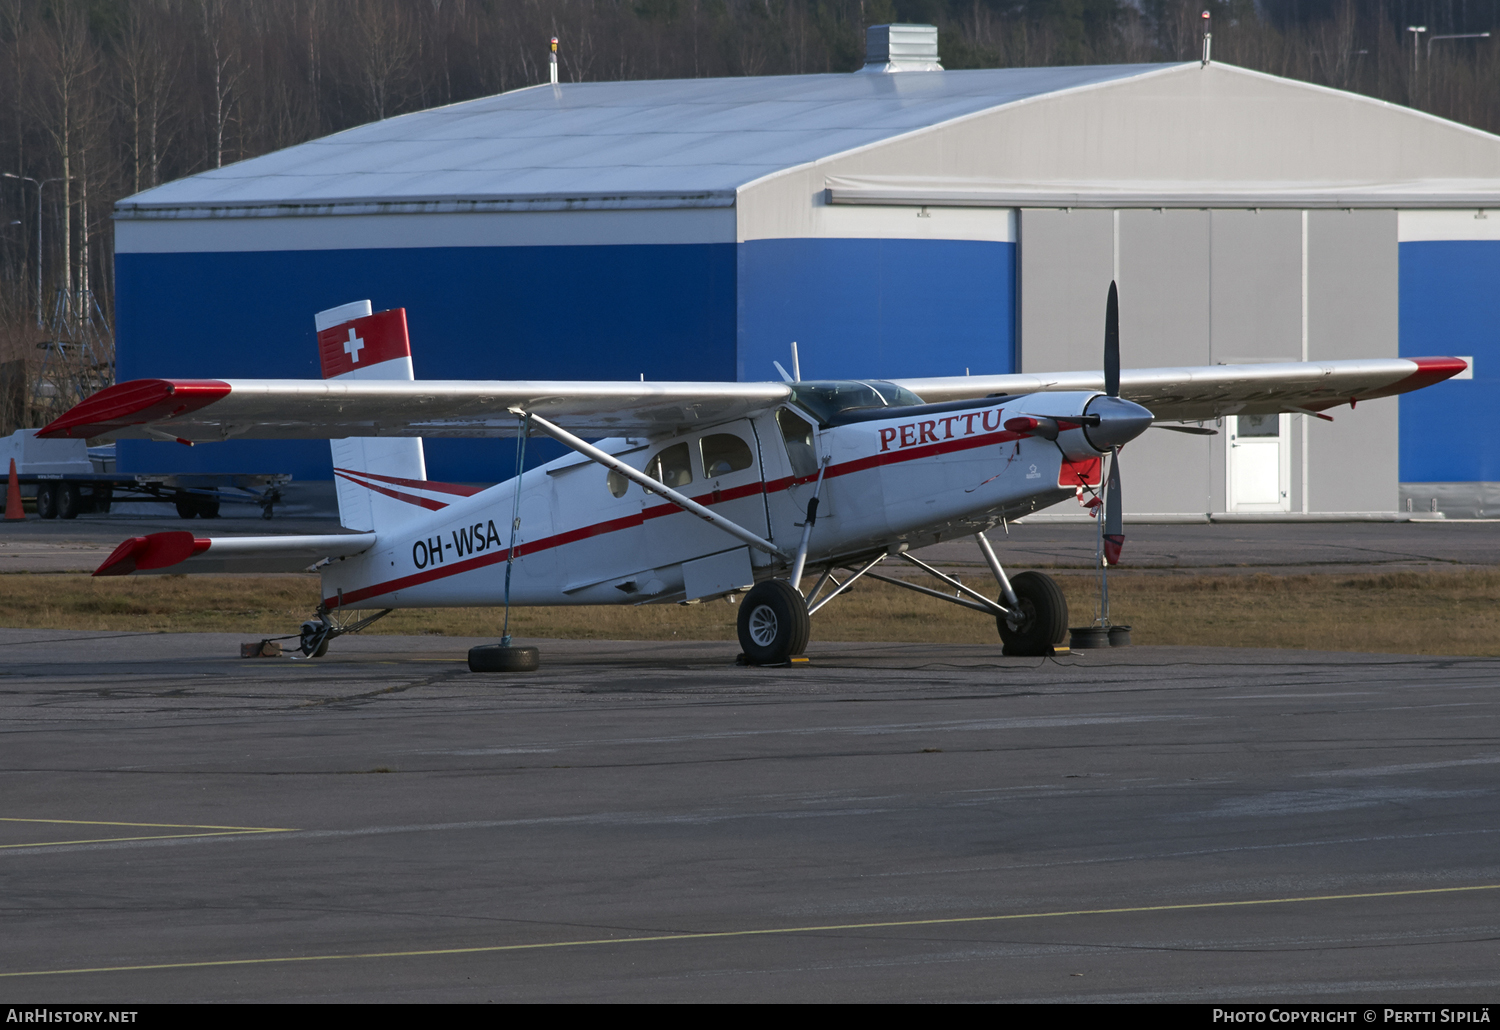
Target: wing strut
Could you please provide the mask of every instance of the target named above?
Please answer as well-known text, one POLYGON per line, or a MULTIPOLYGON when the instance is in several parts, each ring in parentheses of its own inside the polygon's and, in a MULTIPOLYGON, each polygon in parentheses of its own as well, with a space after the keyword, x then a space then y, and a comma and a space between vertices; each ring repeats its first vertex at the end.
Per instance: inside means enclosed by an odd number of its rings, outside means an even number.
POLYGON ((781 558, 790 560, 792 556, 772 543, 687 497, 665 486, 645 473, 630 466, 532 412, 529 419, 538 429, 572 449, 611 470, 617 472, 652 492, 758 549, 781 558))

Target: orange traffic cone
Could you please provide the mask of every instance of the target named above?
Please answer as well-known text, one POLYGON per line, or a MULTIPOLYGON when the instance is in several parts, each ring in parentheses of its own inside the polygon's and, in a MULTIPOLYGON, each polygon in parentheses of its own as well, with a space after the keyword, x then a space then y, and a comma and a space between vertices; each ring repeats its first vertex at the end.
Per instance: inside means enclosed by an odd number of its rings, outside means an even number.
POLYGON ((14 457, 9 462, 9 473, 5 507, 5 520, 20 520, 25 518, 14 457))

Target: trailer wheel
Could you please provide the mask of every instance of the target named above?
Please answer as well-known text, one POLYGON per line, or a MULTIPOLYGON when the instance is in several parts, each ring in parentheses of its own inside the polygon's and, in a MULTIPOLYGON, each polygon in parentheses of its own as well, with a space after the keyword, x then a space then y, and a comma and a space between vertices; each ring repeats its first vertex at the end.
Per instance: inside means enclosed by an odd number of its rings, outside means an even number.
POLYGON ((75 519, 80 512, 82 505, 81 493, 77 484, 65 481, 58 484, 56 494, 56 513, 58 518, 66 520, 75 519))
POLYGON ((199 498, 198 516, 205 519, 211 519, 219 517, 220 501, 216 498, 199 498))
POLYGON ((57 500, 56 485, 52 483, 43 483, 38 485, 36 495, 36 509, 40 519, 55 519, 57 515, 57 500))

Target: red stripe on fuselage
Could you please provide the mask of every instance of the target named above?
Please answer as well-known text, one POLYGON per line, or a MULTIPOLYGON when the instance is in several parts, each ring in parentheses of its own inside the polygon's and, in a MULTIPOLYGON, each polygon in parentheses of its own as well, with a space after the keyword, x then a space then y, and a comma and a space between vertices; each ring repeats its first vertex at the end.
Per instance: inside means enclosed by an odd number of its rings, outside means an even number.
MULTIPOLYGON (((883 453, 829 466, 824 477, 845 475, 881 466, 1021 439, 1021 434, 1002 431, 883 453)), ((506 561, 510 550, 503 550, 357 590, 343 592, 344 605, 369 599, 506 561)), ((667 502, 644 509, 641 513, 572 530, 515 547, 517 557, 643 524, 645 520, 684 511, 675 504, 667 502)), ((720 503, 764 492, 778 492, 794 485, 810 483, 816 479, 816 474, 802 477, 787 477, 763 484, 758 482, 720 492, 720 503)), ((712 492, 692 499, 706 506, 714 504, 712 492)), ((325 598, 325 606, 337 606, 338 596, 325 598)))

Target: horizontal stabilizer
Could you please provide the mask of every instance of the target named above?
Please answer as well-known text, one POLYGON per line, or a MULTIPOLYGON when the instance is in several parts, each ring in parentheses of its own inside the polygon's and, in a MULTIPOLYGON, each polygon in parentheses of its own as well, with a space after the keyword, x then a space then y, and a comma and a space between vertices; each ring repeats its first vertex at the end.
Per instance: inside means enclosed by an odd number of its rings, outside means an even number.
POLYGON ((225 573, 257 574, 302 572, 322 560, 351 556, 363 552, 375 543, 375 533, 349 534, 198 538, 188 531, 175 531, 133 537, 121 543, 92 575, 99 576, 119 576, 135 574, 184 574, 225 573))

